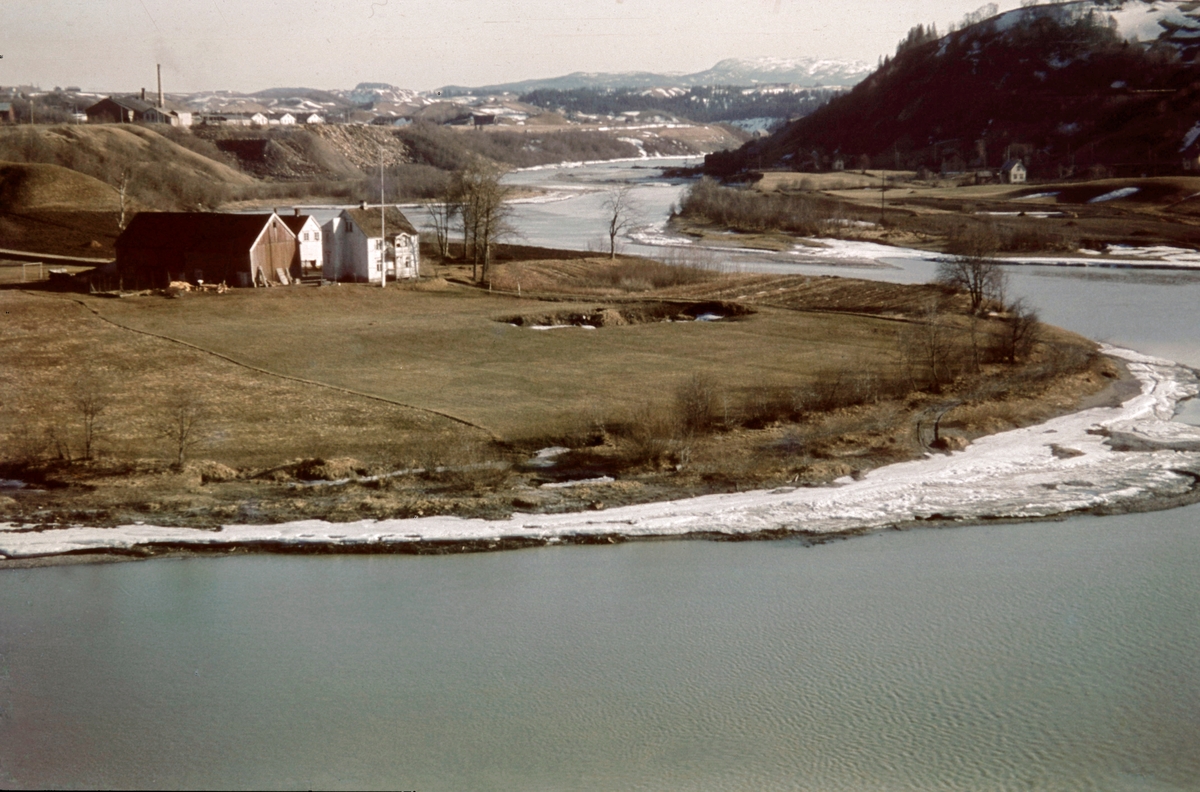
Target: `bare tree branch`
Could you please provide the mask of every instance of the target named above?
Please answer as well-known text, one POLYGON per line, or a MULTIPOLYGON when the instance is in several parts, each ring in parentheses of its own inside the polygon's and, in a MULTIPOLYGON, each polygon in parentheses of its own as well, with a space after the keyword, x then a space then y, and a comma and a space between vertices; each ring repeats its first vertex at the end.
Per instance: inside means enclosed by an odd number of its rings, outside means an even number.
POLYGON ((615 259, 616 245, 616 238, 623 232, 633 225, 636 208, 632 198, 632 185, 627 184, 612 188, 604 205, 608 226, 607 231, 610 243, 610 259, 615 259))
POLYGON ((176 456, 176 465, 182 468, 188 451, 207 440, 206 426, 209 416, 206 406, 200 397, 190 390, 182 388, 172 392, 168 398, 160 426, 160 435, 169 441, 176 456))

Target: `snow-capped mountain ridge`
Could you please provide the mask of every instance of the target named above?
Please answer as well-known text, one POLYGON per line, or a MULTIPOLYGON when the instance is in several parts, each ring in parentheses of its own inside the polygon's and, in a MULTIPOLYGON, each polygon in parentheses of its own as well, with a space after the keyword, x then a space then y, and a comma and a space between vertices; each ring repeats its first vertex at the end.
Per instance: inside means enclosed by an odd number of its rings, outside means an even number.
POLYGON ((449 93, 524 93, 538 89, 569 90, 580 88, 660 88, 718 85, 792 84, 804 87, 829 86, 850 86, 858 83, 872 71, 873 67, 861 61, 836 60, 811 57, 788 58, 765 57, 752 59, 731 58, 720 61, 710 69, 693 73, 663 72, 624 72, 620 73, 576 72, 562 76, 471 88, 460 86, 446 86, 443 90, 449 93))

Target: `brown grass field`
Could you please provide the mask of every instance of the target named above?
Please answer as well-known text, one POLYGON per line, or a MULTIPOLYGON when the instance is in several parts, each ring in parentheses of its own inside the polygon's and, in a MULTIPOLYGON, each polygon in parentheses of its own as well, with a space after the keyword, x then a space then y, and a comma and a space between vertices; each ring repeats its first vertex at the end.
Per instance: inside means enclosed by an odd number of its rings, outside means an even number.
MULTIPOLYGON (((913 356, 915 334, 929 325, 931 304, 942 306, 934 321, 945 337, 965 338, 970 324, 957 298, 938 289, 818 278, 663 272, 661 264, 632 260, 576 259, 500 263, 490 292, 453 282, 462 268, 442 267, 451 278, 385 288, 353 285, 122 297, 0 289, 0 437, 5 477, 42 484, 0 499, 0 515, 31 522, 78 521, 111 524, 137 519, 196 524, 320 517, 338 520, 439 513, 498 515, 513 511, 574 509, 792 482, 818 482, 926 452, 932 417, 944 412, 941 427, 964 439, 1068 411, 1111 382, 1117 371, 1085 340, 1047 327, 1035 355, 1017 367, 991 363, 967 372, 958 342, 958 373, 942 382, 930 382, 913 356), (183 390, 203 408, 197 445, 186 447, 187 466, 172 467, 177 447, 164 431, 183 390), (297 480, 359 476, 409 468, 427 472, 331 487, 295 488, 297 480), (84 457, 82 393, 102 395, 92 460, 84 457), (523 466, 533 451, 552 444, 571 448, 552 470, 523 466), (603 475, 617 479, 608 484, 545 491, 539 483, 603 475), (529 323, 578 321, 582 316, 603 326, 536 330, 529 323), (721 321, 691 321, 693 315, 715 311, 732 317, 721 321), (505 291, 520 277, 522 297, 505 291)), ((981 340, 1003 330, 997 319, 977 325, 981 340)))

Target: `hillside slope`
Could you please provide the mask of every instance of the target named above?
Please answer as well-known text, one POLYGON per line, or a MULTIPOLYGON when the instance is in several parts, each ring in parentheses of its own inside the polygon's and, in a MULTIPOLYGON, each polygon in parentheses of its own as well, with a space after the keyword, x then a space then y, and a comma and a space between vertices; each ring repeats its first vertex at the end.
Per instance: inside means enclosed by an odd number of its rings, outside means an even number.
POLYGON ((999 166, 1006 158, 1024 158, 1033 177, 1055 177, 1081 173, 1133 175, 1178 172, 1183 166, 1185 149, 1196 140, 1189 132, 1200 118, 1200 72, 1191 60, 1200 22, 1195 19, 1197 3, 1131 0, 1034 6, 1008 12, 934 40, 911 39, 857 88, 763 141, 751 143, 734 153, 709 155, 707 171, 724 176, 749 167, 787 166, 799 170, 826 170, 839 155, 852 168, 866 155, 873 166, 946 170, 999 166))
POLYGON ((186 209, 218 206, 234 189, 251 187, 255 182, 253 178, 218 160, 182 146, 143 125, 96 125, 13 126, 0 128, 0 160, 21 163, 57 165, 116 187, 126 180, 129 195, 146 205, 160 209, 186 209))
POLYGON ((119 197, 116 189, 95 178, 55 165, 43 164, 24 164, 0 162, 0 214, 59 209, 86 211, 111 212, 119 210, 119 197))

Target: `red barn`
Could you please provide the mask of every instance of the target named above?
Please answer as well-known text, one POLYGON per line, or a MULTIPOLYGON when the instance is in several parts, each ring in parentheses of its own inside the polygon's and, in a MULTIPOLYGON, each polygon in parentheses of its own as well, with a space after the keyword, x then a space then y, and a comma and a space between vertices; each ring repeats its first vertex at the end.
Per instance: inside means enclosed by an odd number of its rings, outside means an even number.
POLYGON ((290 284, 289 269, 297 254, 296 236, 276 214, 245 214, 166 212, 140 212, 116 241, 117 269, 125 288, 163 288, 173 280, 216 283, 223 282, 231 286, 290 284))

